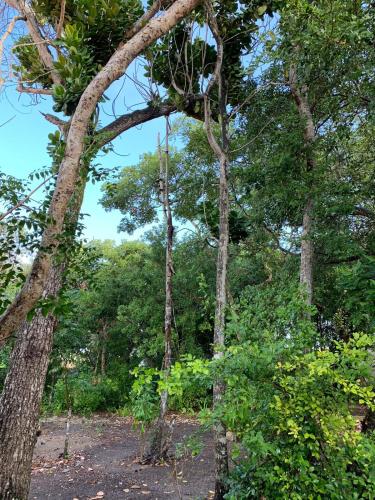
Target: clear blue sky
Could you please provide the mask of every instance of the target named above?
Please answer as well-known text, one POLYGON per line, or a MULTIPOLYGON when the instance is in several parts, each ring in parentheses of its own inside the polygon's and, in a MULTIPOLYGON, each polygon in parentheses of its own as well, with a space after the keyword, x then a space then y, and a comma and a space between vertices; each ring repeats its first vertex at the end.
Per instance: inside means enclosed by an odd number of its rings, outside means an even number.
MULTIPOLYGON (((33 105, 29 95, 20 95, 13 87, 9 86, 0 93, 0 170, 20 178, 24 178, 32 171, 49 164, 50 160, 46 149, 48 142, 48 134, 56 128, 46 121, 40 112, 52 113, 52 98, 48 97, 33 105)), ((128 131, 114 141, 114 149, 117 154, 111 153, 96 160, 104 166, 109 167, 131 165, 137 162, 141 154, 155 149, 157 133, 159 130, 162 135, 165 128, 164 119, 158 119, 128 131)), ((113 239, 119 242, 124 239, 133 239, 139 237, 143 231, 138 231, 131 236, 121 233, 117 233, 117 226, 122 216, 117 211, 107 212, 101 207, 99 200, 101 196, 100 185, 90 183, 86 190, 82 212, 91 215, 85 218, 86 231, 84 236, 89 240, 94 239, 113 239)), ((115 111, 117 116, 126 113, 138 107, 145 106, 131 79, 115 82, 106 95, 113 98, 121 91, 116 100, 115 111)), ((102 112, 100 120, 103 126, 115 118, 102 112)), ((103 106, 106 113, 113 114, 111 100, 103 106)), ((133 75, 134 67, 129 69, 129 74, 133 75)))

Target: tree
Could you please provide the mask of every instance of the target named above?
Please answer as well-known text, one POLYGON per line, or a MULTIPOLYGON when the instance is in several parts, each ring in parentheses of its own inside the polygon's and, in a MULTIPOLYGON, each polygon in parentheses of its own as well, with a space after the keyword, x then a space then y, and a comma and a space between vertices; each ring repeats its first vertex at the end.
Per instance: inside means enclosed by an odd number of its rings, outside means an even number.
MULTIPOLYGON (((62 269, 53 265, 53 259, 60 244, 59 237, 68 223, 75 228, 85 184, 77 182, 80 174, 85 178, 88 158, 83 158, 85 137, 93 112, 103 92, 116 78, 120 77, 132 60, 158 37, 169 29, 193 8, 198 2, 181 2, 174 2, 164 17, 150 20, 159 10, 159 2, 155 3, 150 10, 137 20, 140 10, 138 5, 129 26, 121 26, 120 41, 125 37, 125 44, 115 51, 116 39, 109 48, 115 53, 99 54, 97 60, 103 57, 104 67, 100 70, 94 66, 91 54, 84 54, 82 59, 70 60, 60 54, 56 67, 51 54, 41 35, 38 24, 38 16, 28 4, 9 2, 11 6, 18 9, 26 19, 32 40, 41 59, 25 59, 25 53, 19 55, 21 65, 26 61, 26 71, 34 71, 33 64, 39 64, 39 69, 50 68, 51 81, 40 81, 43 87, 54 84, 54 95, 57 108, 63 103, 65 112, 73 115, 68 125, 59 123, 67 135, 56 184, 48 211, 49 218, 44 230, 39 251, 25 284, 13 302, 4 313, 0 320, 2 341, 11 335, 15 329, 19 328, 27 313, 37 302, 43 292, 50 296, 56 296, 61 286, 62 269), (75 71, 81 66, 82 83, 80 88, 74 89, 67 69, 75 71), (69 205, 75 192, 76 207, 69 205)), ((1 493, 4 498, 23 498, 27 496, 33 446, 35 442, 35 431, 55 322, 51 314, 45 320, 40 312, 32 324, 26 326, 14 350, 2 397, 1 434, 8 447, 2 449, 1 493), (19 406, 19 398, 34 402, 26 406, 23 418, 19 420, 12 418, 19 406), (28 355, 32 350, 33 356, 28 355)), ((102 137, 102 144, 99 139, 93 147, 98 148, 120 132, 123 125, 121 119, 112 124, 102 137)), ((68 51, 82 41, 74 29, 65 29, 65 45, 68 51)), ((46 23, 53 20, 55 14, 49 9, 46 23)), ((141 122, 148 113, 141 114, 141 122)), ((57 29, 57 38, 62 33, 57 29)), ((130 21, 126 15, 125 22, 130 21)), ((44 3, 41 8, 47 8, 44 3)), ((30 92, 35 93, 34 87, 30 92)))

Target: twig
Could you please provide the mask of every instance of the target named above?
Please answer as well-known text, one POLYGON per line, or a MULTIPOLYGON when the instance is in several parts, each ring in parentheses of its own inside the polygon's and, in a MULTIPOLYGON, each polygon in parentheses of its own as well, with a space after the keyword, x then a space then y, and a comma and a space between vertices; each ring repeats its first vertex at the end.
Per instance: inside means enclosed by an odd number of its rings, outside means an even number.
POLYGON ((37 190, 38 190, 50 180, 54 177, 55 174, 53 174, 41 183, 34 189, 22 200, 12 207, 6 212, 0 215, 0 221, 7 217, 9 215, 14 211, 26 203, 37 190))

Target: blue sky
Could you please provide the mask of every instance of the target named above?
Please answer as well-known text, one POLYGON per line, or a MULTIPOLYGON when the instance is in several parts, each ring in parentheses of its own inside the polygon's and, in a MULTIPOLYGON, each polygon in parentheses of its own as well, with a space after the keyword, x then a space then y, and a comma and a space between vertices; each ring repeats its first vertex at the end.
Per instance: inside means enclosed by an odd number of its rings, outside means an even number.
MULTIPOLYGON (((48 142, 48 134, 56 128, 46 121, 40 112, 52 113, 52 99, 48 97, 42 100, 37 104, 33 104, 29 95, 20 95, 13 86, 9 86, 0 93, 0 170, 15 177, 24 178, 34 170, 49 164, 50 160, 46 149, 48 142)), ((128 131, 113 142, 115 152, 100 157, 97 161, 106 167, 123 166, 135 164, 141 154, 155 149, 157 133, 159 130, 162 136, 165 129, 164 119, 160 118, 128 131)), ((122 216, 116 211, 106 212, 101 206, 99 202, 101 195, 99 183, 94 185, 90 183, 86 189, 82 212, 91 215, 85 218, 86 231, 85 236, 88 240, 95 239, 112 239, 118 242, 122 240, 139 238, 143 231, 138 231, 131 236, 124 233, 117 233, 117 226, 122 216)), ((113 114, 111 101, 117 96, 115 108, 116 115, 120 115, 133 110, 137 107, 143 107, 142 98, 129 78, 123 81, 115 82, 106 94, 111 98, 104 106, 104 110, 109 114, 113 114)), ((100 119, 102 126, 115 118, 102 112, 100 119)), ((134 67, 129 69, 129 75, 134 71, 134 67)))

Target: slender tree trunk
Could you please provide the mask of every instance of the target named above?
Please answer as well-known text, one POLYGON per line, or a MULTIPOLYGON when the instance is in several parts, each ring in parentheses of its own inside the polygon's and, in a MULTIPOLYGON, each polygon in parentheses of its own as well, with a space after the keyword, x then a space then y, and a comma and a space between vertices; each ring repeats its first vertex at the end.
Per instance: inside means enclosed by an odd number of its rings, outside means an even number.
MULTIPOLYGON (((217 262, 216 291, 215 326, 214 331, 214 358, 219 358, 223 356, 222 349, 225 344, 225 311, 227 303, 226 283, 227 277, 229 234, 229 205, 228 182, 228 162, 225 155, 220 161, 220 186, 219 205, 220 211, 219 242, 217 262)), ((218 422, 215 426, 215 462, 216 472, 215 495, 215 500, 221 500, 224 496, 227 490, 224 480, 228 473, 228 450, 226 434, 226 428, 222 422, 218 422)), ((221 380, 216 380, 213 389, 213 402, 214 408, 220 404, 225 390, 225 386, 221 380)))
MULTIPOLYGON (((45 317, 38 311, 31 322, 25 324, 19 333, 11 356, 9 369, 5 382, 0 402, 0 499, 5 500, 26 500, 28 496, 31 466, 33 451, 37 436, 39 413, 52 343, 56 320, 52 313, 45 317)), ((61 271, 60 267, 53 266, 50 271, 48 283, 44 293, 45 296, 56 296, 61 286, 61 271)))
MULTIPOLYGON (((170 370, 172 359, 172 332, 173 310, 173 295, 172 291, 173 287, 173 239, 174 231, 172 211, 170 206, 168 176, 169 140, 169 124, 167 118, 166 135, 166 154, 164 168, 160 142, 160 134, 158 134, 158 147, 160 168, 159 181, 160 200, 163 207, 164 218, 166 223, 166 257, 165 280, 165 306, 164 329, 164 346, 163 371, 167 376, 170 370)), ((158 461, 167 459, 170 442, 170 428, 166 421, 166 417, 168 409, 168 391, 162 391, 160 399, 160 411, 158 419, 152 432, 150 448, 147 454, 144 458, 144 462, 149 463, 154 463, 158 461)))
POLYGON ((312 216, 313 202, 309 196, 304 209, 301 248, 300 277, 300 284, 305 287, 307 304, 312 306, 313 296, 313 268, 314 250, 313 243, 311 239, 312 226, 313 220, 312 216))
POLYGON ((72 413, 72 401, 70 392, 69 388, 68 375, 68 369, 66 365, 64 371, 65 395, 67 410, 66 426, 65 433, 64 448, 62 456, 66 460, 69 456, 69 451, 70 431, 70 425, 72 413))
MULTIPOLYGON (((315 161, 313 147, 316 138, 315 134, 315 130, 311 108, 308 99, 308 89, 306 85, 298 86, 296 67, 292 65, 289 72, 289 85, 300 116, 304 122, 304 145, 306 157, 306 168, 307 174, 311 173, 315 168, 315 161)), ((314 247, 312 239, 313 216, 314 202, 310 193, 307 197, 303 211, 303 219, 301 249, 300 274, 300 282, 305 288, 307 294, 306 299, 308 305, 311 305, 313 301, 313 276, 314 254, 314 247)))
MULTIPOLYGON (((216 277, 216 296, 214 338, 214 359, 222 358, 225 341, 225 312, 227 304, 227 274, 229 250, 229 200, 228 179, 229 157, 228 121, 226 109, 226 91, 221 72, 218 76, 219 98, 219 110, 221 126, 221 144, 218 143, 212 131, 211 121, 212 122, 211 112, 208 95, 205 99, 205 124, 208 141, 220 164, 219 199, 219 238, 216 277)), ((228 447, 225 425, 221 422, 217 422, 214 427, 215 437, 215 500, 222 500, 227 490, 225 483, 229 468, 228 447)), ((214 382, 213 391, 213 404, 214 408, 220 405, 225 391, 225 386, 222 380, 218 379, 214 382)))
POLYGON ((70 404, 67 413, 66 425, 65 436, 64 447, 63 454, 63 458, 66 459, 69 457, 69 452, 70 432, 70 425, 72 413, 72 409, 70 404))
POLYGON ((101 376, 103 377, 105 376, 106 368, 106 351, 108 335, 108 326, 105 322, 104 324, 101 333, 101 351, 100 356, 101 360, 100 364, 101 368, 101 376))

